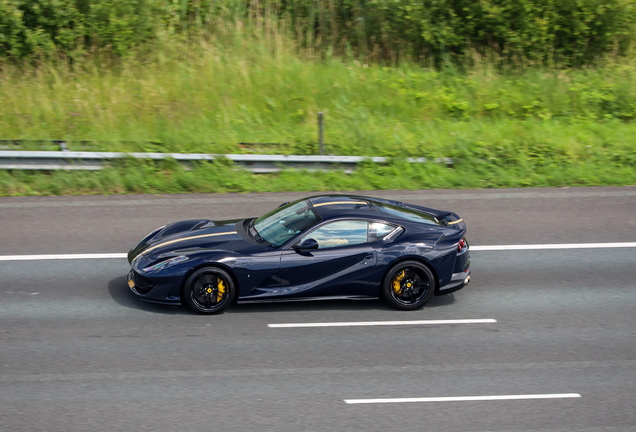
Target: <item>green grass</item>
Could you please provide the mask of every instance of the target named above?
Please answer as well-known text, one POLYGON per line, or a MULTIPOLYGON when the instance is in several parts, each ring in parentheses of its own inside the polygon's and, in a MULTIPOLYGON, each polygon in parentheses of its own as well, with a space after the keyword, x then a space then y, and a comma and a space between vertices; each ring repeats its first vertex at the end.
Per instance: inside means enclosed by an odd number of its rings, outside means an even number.
POLYGON ((331 58, 329 54, 298 50, 291 40, 279 34, 266 36, 230 29, 198 44, 169 42, 151 56, 113 61, 94 54, 73 64, 60 60, 35 65, 0 65, 0 139, 33 140, 23 145, 22 149, 41 149, 41 139, 67 139, 71 150, 233 153, 317 154, 317 111, 324 111, 326 152, 337 155, 453 157, 458 162, 453 169, 434 165, 408 166, 398 161, 385 168, 367 165, 354 174, 333 173, 311 174, 293 172, 270 176, 252 175, 224 165, 203 165, 187 173, 173 164, 120 165, 97 173, 60 172, 52 173, 0 172, 0 195, 147 192, 197 192, 423 188, 451 188, 636 184, 636 86, 636 62, 629 59, 599 61, 594 67, 566 70, 553 66, 511 64, 494 56, 460 67, 449 64, 435 70, 409 61, 393 66, 363 64, 353 59, 331 58), (264 145, 238 145, 242 143, 279 143, 264 145))
POLYGON ((0 171, 0 196, 141 193, 176 193, 199 192, 204 193, 306 191, 451 188, 462 189, 473 188, 542 187, 624 185, 636 184, 636 170, 631 166, 615 166, 590 162, 557 168, 549 164, 529 171, 524 165, 510 166, 500 166, 491 164, 486 161, 448 167, 443 164, 410 164, 402 160, 394 160, 390 165, 382 166, 367 162, 352 174, 346 174, 342 171, 326 172, 313 172, 290 170, 277 174, 255 175, 233 166, 225 160, 200 164, 188 171, 181 168, 174 160, 157 163, 131 160, 100 171, 56 171, 47 173, 20 171, 0 171))

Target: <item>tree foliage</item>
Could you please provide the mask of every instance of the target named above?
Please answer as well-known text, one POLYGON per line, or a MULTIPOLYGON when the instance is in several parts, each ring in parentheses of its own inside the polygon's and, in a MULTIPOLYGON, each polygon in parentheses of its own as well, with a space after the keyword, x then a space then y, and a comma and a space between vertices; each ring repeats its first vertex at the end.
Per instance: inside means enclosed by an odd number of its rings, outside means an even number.
POLYGON ((107 47, 116 55, 123 56, 156 42, 159 34, 178 35, 190 37, 215 31, 222 20, 241 21, 257 27, 264 21, 278 25, 286 24, 301 46, 313 48, 330 48, 372 58, 393 58, 397 55, 428 56, 443 59, 450 55, 464 55, 472 49, 479 51, 489 49, 508 55, 543 61, 554 58, 580 64, 605 53, 625 53, 633 41, 636 28, 636 10, 633 0, 301 0, 0 0, 0 56, 18 58, 57 52, 70 56, 88 46, 107 47))

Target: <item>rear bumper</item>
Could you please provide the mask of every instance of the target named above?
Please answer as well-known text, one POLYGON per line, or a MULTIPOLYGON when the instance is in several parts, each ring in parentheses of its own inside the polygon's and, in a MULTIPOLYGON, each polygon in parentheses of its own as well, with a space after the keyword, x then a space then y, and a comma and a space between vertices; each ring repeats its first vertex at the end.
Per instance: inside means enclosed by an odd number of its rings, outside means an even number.
POLYGON ((451 281, 447 285, 440 287, 438 291, 434 294, 437 296, 444 295, 461 289, 466 286, 470 282, 471 272, 470 268, 469 268, 462 272, 452 274, 451 281))

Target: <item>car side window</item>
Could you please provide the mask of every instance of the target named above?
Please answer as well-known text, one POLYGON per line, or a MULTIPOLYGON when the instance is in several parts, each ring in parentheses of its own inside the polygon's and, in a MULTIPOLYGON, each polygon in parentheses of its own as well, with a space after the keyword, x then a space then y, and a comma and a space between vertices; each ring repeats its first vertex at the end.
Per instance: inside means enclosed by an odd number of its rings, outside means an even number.
POLYGON ((330 223, 323 226, 306 235, 300 240, 299 244, 308 239, 315 239, 318 243, 319 249, 324 249, 343 246, 367 243, 367 221, 360 221, 350 220, 348 221, 339 221, 330 223))
POLYGON ((385 237, 397 228, 397 226, 389 224, 378 222, 370 222, 368 228, 368 241, 373 242, 381 239, 385 237))

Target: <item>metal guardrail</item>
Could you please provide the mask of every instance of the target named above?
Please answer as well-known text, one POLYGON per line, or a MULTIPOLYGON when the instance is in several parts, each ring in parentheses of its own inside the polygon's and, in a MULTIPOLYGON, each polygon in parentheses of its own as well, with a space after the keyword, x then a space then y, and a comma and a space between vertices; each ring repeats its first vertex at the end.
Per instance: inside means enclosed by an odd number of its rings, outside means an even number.
MULTIPOLYGON (((336 169, 344 169, 346 173, 353 171, 357 165, 366 160, 381 164, 387 163, 390 159, 385 157, 331 156, 322 155, 310 156, 288 155, 222 154, 145 153, 89 152, 61 151, 0 151, 0 169, 25 170, 101 170, 111 161, 128 157, 139 159, 161 160, 173 159, 187 168, 197 162, 214 160, 220 158, 228 159, 238 166, 255 173, 274 173, 288 168, 305 169, 312 171, 326 171, 336 169)), ((427 163, 427 158, 407 158, 409 163, 427 163)), ((449 158, 437 158, 432 162, 439 163, 452 164, 453 160, 449 158)))

